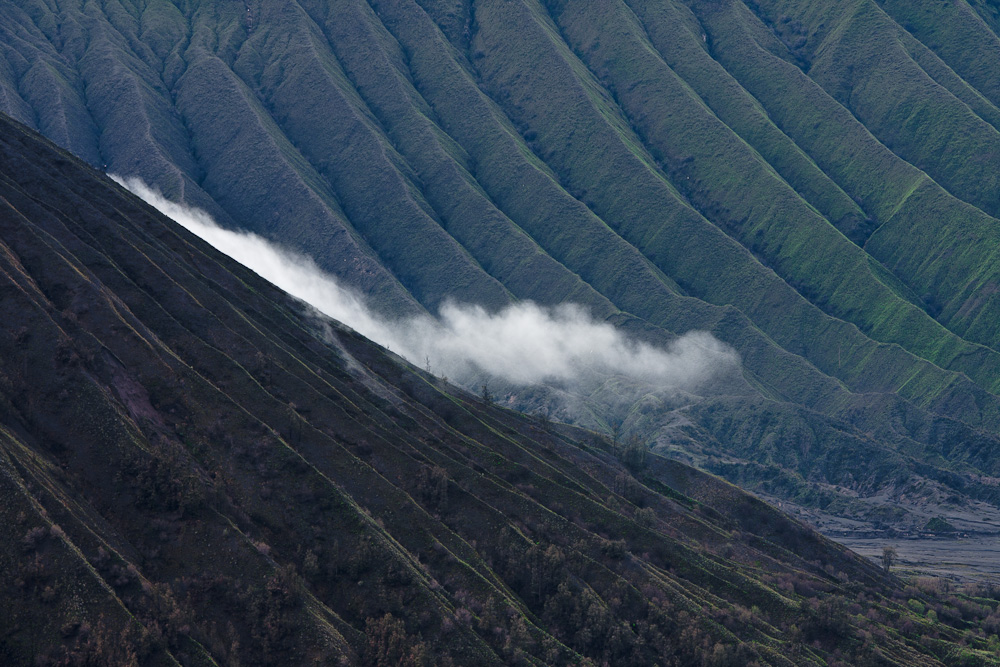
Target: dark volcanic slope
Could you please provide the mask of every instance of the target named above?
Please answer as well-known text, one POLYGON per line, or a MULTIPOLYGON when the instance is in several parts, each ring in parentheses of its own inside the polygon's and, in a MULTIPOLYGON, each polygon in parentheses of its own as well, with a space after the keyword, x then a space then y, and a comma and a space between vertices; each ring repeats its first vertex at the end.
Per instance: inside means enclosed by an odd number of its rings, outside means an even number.
POLYGON ((960 630, 992 613, 997 601, 929 598, 882 575, 871 565, 716 478, 636 449, 619 452, 591 433, 536 421, 483 403, 411 367, 333 321, 324 319, 164 219, 103 176, 0 117, 0 524, 5 528, 0 544, 0 662, 7 664, 327 664, 410 665, 566 664, 667 665, 826 664, 835 655, 856 665, 990 664, 983 635, 960 630), (955 627, 916 613, 927 602, 955 627))
POLYGON ((0 5, 0 107, 96 166, 147 180, 171 198, 204 208, 226 224, 241 226, 306 251, 328 270, 391 312, 433 309, 446 297, 495 307, 516 299, 586 304, 599 319, 629 314, 646 321, 653 339, 704 328, 739 349, 752 390, 737 399, 701 402, 683 415, 686 428, 660 431, 661 446, 680 446, 705 466, 766 490, 816 505, 818 493, 846 513, 908 523, 903 514, 878 514, 854 495, 917 499, 929 506, 948 496, 997 503, 1000 468, 1000 294, 996 256, 1000 243, 1000 64, 997 14, 982 2, 651 0, 312 0, 261 2, 28 0, 0 5))

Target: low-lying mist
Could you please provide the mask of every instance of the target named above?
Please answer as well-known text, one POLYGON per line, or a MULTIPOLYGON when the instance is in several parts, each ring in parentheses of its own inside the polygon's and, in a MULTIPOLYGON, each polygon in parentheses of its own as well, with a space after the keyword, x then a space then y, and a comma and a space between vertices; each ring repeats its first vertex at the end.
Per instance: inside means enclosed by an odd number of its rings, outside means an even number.
POLYGON ((364 298, 318 268, 309 257, 287 250, 252 233, 231 231, 218 226, 206 212, 169 201, 139 179, 111 176, 114 180, 199 237, 284 290, 421 367, 475 389, 483 382, 495 379, 500 385, 533 386, 547 384, 588 394, 612 377, 621 377, 653 390, 691 391, 720 375, 739 368, 737 353, 707 332, 689 332, 663 348, 633 340, 609 323, 595 321, 584 308, 570 303, 549 309, 530 302, 517 303, 492 313, 477 305, 446 303, 435 318, 430 315, 395 319, 381 315, 367 305, 364 298))

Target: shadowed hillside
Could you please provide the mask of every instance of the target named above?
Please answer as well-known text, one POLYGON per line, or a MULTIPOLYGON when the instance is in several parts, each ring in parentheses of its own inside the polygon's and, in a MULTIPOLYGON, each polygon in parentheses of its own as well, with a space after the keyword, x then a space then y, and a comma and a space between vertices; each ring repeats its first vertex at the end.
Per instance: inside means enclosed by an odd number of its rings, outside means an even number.
POLYGON ((0 544, 0 659, 5 664, 106 665, 110 664, 623 665, 995 664, 998 595, 988 590, 977 598, 918 591, 716 477, 582 430, 537 420, 483 402, 405 362, 277 289, 184 231, 106 178, 4 117, 0 119, 0 520, 6 529, 0 544))
MULTIPOLYGON (((247 229, 311 255, 321 267, 391 314, 433 313, 446 298, 496 308, 517 300, 583 304, 598 318, 631 326, 658 344, 692 330, 707 330, 740 352, 745 380, 681 408, 652 396, 582 420, 590 427, 641 435, 656 447, 762 492, 881 528, 917 529, 939 514, 966 531, 1000 531, 1000 398, 1000 295, 996 254, 1000 245, 1000 90, 1000 20, 987 3, 737 0, 564 2, 557 0, 329 0, 219 2, 148 0, 54 3, 32 0, 0 6, 0 108, 102 170, 144 179, 171 199, 202 208, 224 225, 247 229)), ((546 401, 510 389, 510 404, 533 411, 546 401)), ((613 389, 591 405, 616 403, 613 389)))

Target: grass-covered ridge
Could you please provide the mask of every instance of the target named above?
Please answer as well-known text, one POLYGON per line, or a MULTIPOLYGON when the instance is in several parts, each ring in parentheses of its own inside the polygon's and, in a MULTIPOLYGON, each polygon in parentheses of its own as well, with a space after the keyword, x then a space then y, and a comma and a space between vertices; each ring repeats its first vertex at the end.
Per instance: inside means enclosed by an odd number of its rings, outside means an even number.
POLYGON ((757 477, 754 465, 777 465, 791 479, 810 479, 867 494, 928 484, 995 503, 998 489, 971 479, 995 479, 998 464, 989 453, 1000 439, 1000 291, 998 287, 1000 102, 996 11, 983 2, 712 0, 565 2, 558 0, 301 0, 285 3, 228 3, 115 0, 97 5, 32 0, 0 7, 0 108, 101 169, 143 178, 170 197, 205 209, 223 224, 246 228, 310 254, 325 269, 391 313, 434 310, 447 298, 498 307, 515 300, 584 304, 597 317, 632 326, 656 343, 697 328, 710 331, 741 353, 747 384, 684 415, 701 446, 691 451, 686 430, 666 427, 639 404, 625 415, 595 415, 595 423, 610 429, 612 417, 657 434, 658 446, 744 481, 757 477), (848 451, 886 452, 905 479, 893 481, 872 469, 862 483, 828 460, 845 460, 848 451), (775 447, 805 424, 818 445, 802 455, 799 441, 775 447), (734 430, 718 413, 751 421, 734 430), (760 407, 781 419, 753 417, 760 407))
POLYGON ((894 665, 994 665, 1000 597, 991 588, 954 594, 914 588, 717 477, 591 432, 538 419, 494 406, 414 367, 334 321, 322 317, 164 218, 102 175, 10 120, 0 116, 0 518, 7 530, 0 540, 0 656, 5 664, 194 665, 240 664, 477 665, 827 665, 837 661, 894 665))

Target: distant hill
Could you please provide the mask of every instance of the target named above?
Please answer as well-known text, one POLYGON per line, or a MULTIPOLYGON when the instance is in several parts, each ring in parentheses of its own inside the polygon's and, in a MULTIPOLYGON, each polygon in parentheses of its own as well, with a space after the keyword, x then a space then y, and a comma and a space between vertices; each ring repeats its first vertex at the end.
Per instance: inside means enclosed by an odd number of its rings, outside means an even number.
POLYGON ((618 424, 655 439, 655 447, 761 492, 880 527, 918 530, 939 512, 962 530, 1000 531, 1000 278, 1000 129, 1000 17, 989 2, 728 0, 565 2, 554 0, 351 0, 53 3, 31 0, 0 5, 0 108, 102 170, 143 178, 175 200, 205 209, 224 225, 248 229, 313 256, 319 265, 393 314, 433 311, 447 298, 496 308, 516 300, 582 304, 594 314, 662 343, 690 330, 708 330, 741 353, 746 383, 701 398, 678 413, 637 403, 617 414, 597 413, 593 424, 610 433, 618 424))
POLYGON ((986 588, 973 597, 913 588, 718 478, 591 432, 534 419, 490 404, 425 373, 285 294, 160 215, 108 179, 5 117, 0 117, 0 520, 0 663, 15 665, 212 665, 216 664, 521 665, 995 665, 1000 594, 986 588))

